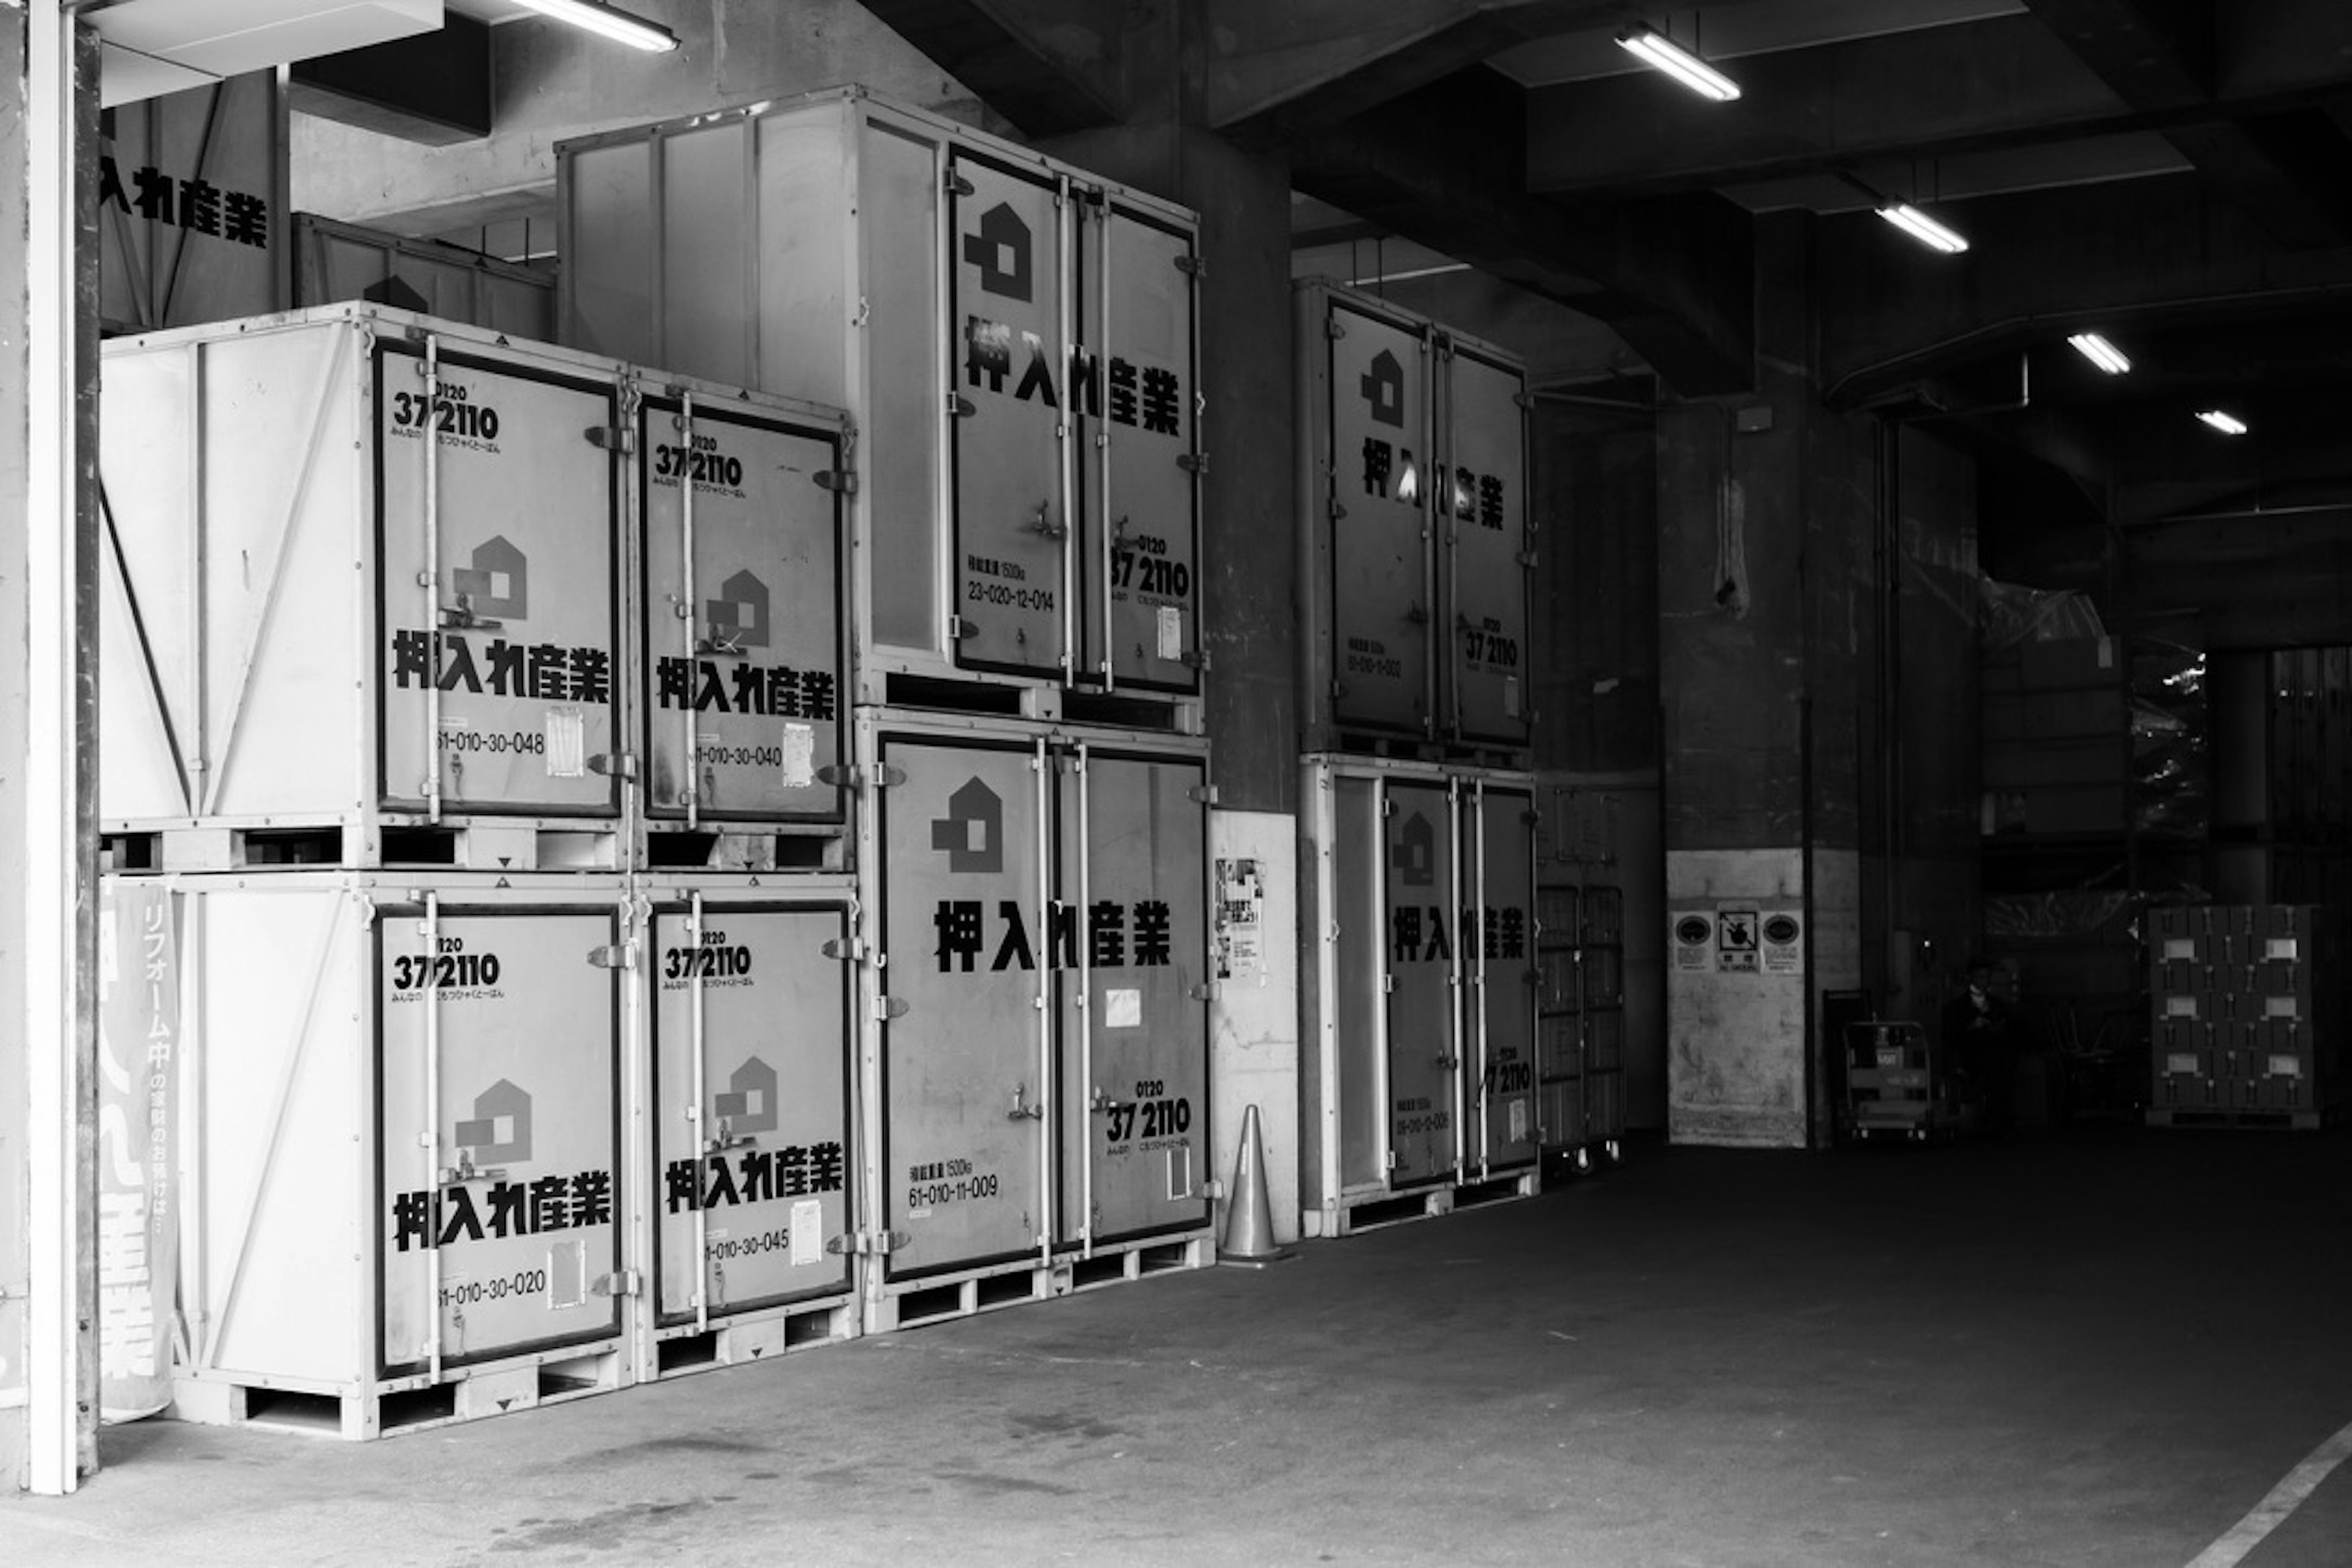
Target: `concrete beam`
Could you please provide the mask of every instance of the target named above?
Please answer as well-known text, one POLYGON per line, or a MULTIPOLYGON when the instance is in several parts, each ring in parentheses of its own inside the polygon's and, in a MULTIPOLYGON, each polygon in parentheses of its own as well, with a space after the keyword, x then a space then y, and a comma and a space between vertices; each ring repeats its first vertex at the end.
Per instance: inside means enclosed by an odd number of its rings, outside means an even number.
MULTIPOLYGON (((2324 115, 2289 113, 2239 120, 2200 121, 2167 132, 2168 140, 2195 165, 2216 194, 2245 208, 2282 243, 2310 247, 2352 241, 2352 204, 2343 195, 2352 146, 2324 115)), ((2214 98, 2217 32, 2241 33, 2242 18, 2224 19, 2211 0, 2028 0, 2029 9, 2052 27, 2076 55, 2135 110, 2149 112, 2205 110, 2214 98)))
MULTIPOLYGON (((2166 130, 2313 106, 2352 85, 2352 46, 2289 51, 2265 47, 2254 37, 2259 23, 2231 8, 2223 51, 2228 63, 2210 93, 2195 93, 2182 71, 2152 85, 2116 65, 2114 75, 2147 97, 2135 101, 2033 16, 2022 15, 1741 59, 1737 69, 1747 96, 1718 111, 1706 111, 1647 74, 1538 88, 1528 94, 1528 184, 1531 190, 1566 195, 1591 190, 1669 190, 1834 171, 1871 159, 1921 158, 2135 131, 2166 130)), ((2294 17, 2292 24, 2322 39, 2352 28, 2352 20, 2331 14, 2294 17)), ((2274 0, 2298 9, 2306 0, 2274 0)))
POLYGON ((1106 6, 1090 0, 864 0, 865 8, 981 97, 1031 139, 1055 136, 1114 125, 1124 118, 1126 95, 1120 84, 1125 6, 1106 6))
POLYGON ((1527 195, 1517 162, 1505 151, 1520 145, 1522 90, 1493 72, 1475 69, 1411 94, 1374 114, 1298 139, 1291 146, 1293 185, 1398 234, 1601 320, 1615 330, 1678 394, 1692 395, 1746 389, 1753 374, 1750 219, 1727 203, 1708 195, 1566 209, 1527 195))
POLYGON ((2089 323, 2126 343, 2133 328, 2274 318, 2293 311, 2352 306, 2352 247, 2281 254, 2249 216, 2206 195, 2191 174, 2074 190, 2031 193, 1954 207, 1947 216, 1976 242, 1973 250, 1948 264, 1925 257, 1890 265, 1889 246, 1903 243, 1865 215, 1824 220, 1818 285, 1840 308, 1822 316, 1822 363, 1824 395, 1840 405, 1865 403, 1920 375, 2057 339, 2089 323))

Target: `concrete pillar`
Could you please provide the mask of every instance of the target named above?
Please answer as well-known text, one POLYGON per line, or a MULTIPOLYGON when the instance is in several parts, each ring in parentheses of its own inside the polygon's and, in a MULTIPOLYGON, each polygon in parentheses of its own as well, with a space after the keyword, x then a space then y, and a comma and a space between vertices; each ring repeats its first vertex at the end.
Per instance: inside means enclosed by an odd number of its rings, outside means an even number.
POLYGON ((0 224, 0 1490, 69 1491, 96 1464, 95 1254, 90 1208, 94 1185, 94 686, 98 250, 95 243, 96 44, 53 0, 0 0, 0 151, 7 223, 0 224))
POLYGON ((1676 1142, 1791 1147, 1826 1142, 1831 1128, 1816 1012, 1821 991, 1861 984, 1862 765, 1876 662, 1873 540, 1875 422, 1823 409, 1814 393, 1809 275, 1813 220, 1801 214, 1761 219, 1757 227, 1759 372, 1756 395, 1670 406, 1659 419, 1660 628, 1668 951, 1668 1130, 1676 1142))

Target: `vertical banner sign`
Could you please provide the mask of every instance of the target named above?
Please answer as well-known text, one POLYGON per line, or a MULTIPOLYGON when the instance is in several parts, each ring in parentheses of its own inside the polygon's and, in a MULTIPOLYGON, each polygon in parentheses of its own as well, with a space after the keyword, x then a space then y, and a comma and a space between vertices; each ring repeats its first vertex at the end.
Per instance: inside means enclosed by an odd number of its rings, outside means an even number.
POLYGON ((1417 332, 1335 304, 1329 319, 1332 515, 1329 523, 1335 714, 1345 724, 1423 734, 1433 718, 1428 701, 1429 550, 1426 491, 1430 426, 1426 343, 1417 332))
POLYGON ((99 1184, 100 1323, 102 1416, 110 1422, 157 1414, 170 1403, 172 1329, 176 1292, 176 1079, 179 1026, 176 921, 171 895, 163 889, 109 883, 100 910, 100 1084, 99 1184))

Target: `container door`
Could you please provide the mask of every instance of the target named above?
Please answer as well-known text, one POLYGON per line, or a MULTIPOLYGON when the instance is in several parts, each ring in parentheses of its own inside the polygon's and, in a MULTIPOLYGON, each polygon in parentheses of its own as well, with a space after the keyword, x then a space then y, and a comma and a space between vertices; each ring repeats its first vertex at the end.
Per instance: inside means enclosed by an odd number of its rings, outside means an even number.
POLYGON ((1528 742, 1527 689, 1531 541, 1526 489, 1526 413, 1519 404, 1525 380, 1519 369, 1462 349, 1447 357, 1444 420, 1448 438, 1444 483, 1440 488, 1444 562, 1451 645, 1445 659, 1446 731, 1454 738, 1517 746, 1528 742))
POLYGON ((1538 1118, 1535 1099, 1535 1036, 1537 996, 1529 934, 1534 902, 1532 795, 1523 791, 1479 787, 1465 812, 1465 868, 1475 868, 1473 887, 1461 925, 1465 965, 1473 982, 1465 990, 1465 1100, 1476 1109, 1469 1130, 1473 1159, 1484 1171, 1522 1165, 1538 1157, 1538 1118))
POLYGON ((1387 792, 1385 893, 1388 964, 1389 1096, 1393 1184, 1400 1185, 1452 1178, 1456 1169, 1456 1104, 1462 1053, 1458 1037, 1456 912, 1462 903, 1453 795, 1444 785, 1391 784, 1387 792))
POLYGON ((1337 1100, 1339 1116, 1341 1191, 1350 1193, 1382 1188, 1387 1181, 1387 938, 1390 922, 1384 900, 1382 792, 1374 778, 1333 776, 1334 904, 1322 939, 1336 944, 1337 994, 1324 1004, 1335 1012, 1339 1081, 1324 1089, 1337 1100))
POLYGON ((950 328, 955 417, 951 424, 956 566, 953 616, 961 622, 957 662, 967 668, 1062 679, 1068 663, 1070 478, 1062 435, 1071 323, 1065 311, 1067 275, 1063 205, 1055 184, 959 151, 950 160, 952 272, 950 328))
POLYGON ((589 437, 615 424, 614 386, 538 374, 520 365, 442 354, 437 395, 429 389, 415 344, 382 344, 377 361, 383 765, 382 795, 395 805, 457 811, 614 815, 618 786, 587 764, 616 750, 617 508, 615 463, 589 437))
POLYGON ((882 1029, 882 1226, 909 1238, 888 1255, 889 1278, 900 1279, 1043 1251, 1048 1226, 1049 1011, 1045 1010, 1045 784, 1040 750, 1029 743, 954 743, 885 735, 879 758, 891 781, 881 792, 883 976, 890 1017, 882 1029))
POLYGON ((1196 760, 1156 758, 1079 747, 1060 771, 1058 880, 1054 950, 1060 978, 1062 1151, 1059 1242, 1084 1246, 1209 1224, 1205 1188, 1213 1158, 1208 1139, 1205 849, 1204 765, 1196 760))
POLYGON ((1330 377, 1332 449, 1326 455, 1334 484, 1329 528, 1331 574, 1329 615, 1336 645, 1331 661, 1338 685, 1332 709, 1340 726, 1423 734, 1435 721, 1430 698, 1432 556, 1426 489, 1432 438, 1426 342, 1422 335, 1335 301, 1330 306, 1330 377))
POLYGON ((825 1247, 852 1229, 848 1194, 848 973, 844 963, 823 953, 824 943, 848 934, 844 910, 706 903, 656 911, 650 956, 657 998, 652 1015, 656 1184, 649 1197, 658 1227, 653 1285, 661 1326, 669 1327, 849 1288, 847 1258, 825 1247))
POLYGON ((616 1220, 618 996, 614 971, 593 967, 589 954, 616 941, 612 910, 454 910, 406 906, 382 910, 378 930, 381 1373, 389 1377, 422 1372, 437 1352, 442 1367, 468 1364, 618 1332, 619 1309, 609 1281, 622 1265, 616 1220))
POLYGON ((830 433, 651 397, 644 405, 639 448, 644 530, 647 809, 666 818, 840 820, 842 790, 819 781, 820 772, 840 761, 843 742, 840 517, 837 498, 815 480, 840 467, 839 441, 830 433))
POLYGON ((1088 226, 1078 268, 1084 343, 1072 403, 1087 416, 1081 461, 1082 550, 1079 574, 1085 631, 1081 677, 1090 681, 1185 692, 1197 690, 1198 619, 1193 247, 1192 235, 1115 206, 1088 226))

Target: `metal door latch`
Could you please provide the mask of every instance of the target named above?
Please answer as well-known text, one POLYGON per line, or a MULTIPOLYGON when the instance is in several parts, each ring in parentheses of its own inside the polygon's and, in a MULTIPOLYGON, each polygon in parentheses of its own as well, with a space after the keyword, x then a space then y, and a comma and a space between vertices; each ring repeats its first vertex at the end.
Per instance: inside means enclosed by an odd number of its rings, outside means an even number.
POLYGON ((1043 1120, 1046 1112, 1042 1100, 1033 1105, 1026 1101, 1026 1084, 1016 1087, 1013 1093, 1011 1106, 1007 1113, 1007 1121, 1043 1120))

